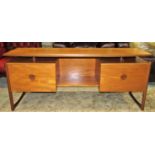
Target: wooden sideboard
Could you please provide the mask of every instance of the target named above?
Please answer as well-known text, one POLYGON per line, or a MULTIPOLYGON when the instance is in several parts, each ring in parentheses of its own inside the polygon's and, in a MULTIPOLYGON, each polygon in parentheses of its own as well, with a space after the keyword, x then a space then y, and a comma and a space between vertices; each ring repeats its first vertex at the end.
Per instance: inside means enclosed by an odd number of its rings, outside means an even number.
POLYGON ((26 92, 56 92, 58 86, 98 86, 100 92, 128 92, 143 111, 144 109, 147 88, 151 62, 143 61, 143 57, 151 56, 151 54, 145 51, 139 49, 133 48, 18 48, 8 52, 3 55, 7 57, 11 57, 11 61, 6 64, 7 77, 8 81, 8 88, 10 100, 11 109, 14 110, 26 92), (131 92, 142 92, 142 99, 141 103, 137 101, 131 92), (22 92, 22 95, 16 103, 14 101, 13 92, 22 92))

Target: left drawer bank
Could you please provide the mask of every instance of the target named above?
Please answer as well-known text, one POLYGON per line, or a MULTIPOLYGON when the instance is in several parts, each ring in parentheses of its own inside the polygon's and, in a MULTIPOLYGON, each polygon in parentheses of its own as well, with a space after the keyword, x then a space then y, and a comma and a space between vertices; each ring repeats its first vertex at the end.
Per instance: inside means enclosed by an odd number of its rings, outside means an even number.
POLYGON ((11 91, 16 92, 56 92, 56 62, 44 63, 45 62, 39 63, 32 63, 34 62, 26 63, 10 62, 6 64, 7 75, 8 79, 8 84, 10 85, 11 91))

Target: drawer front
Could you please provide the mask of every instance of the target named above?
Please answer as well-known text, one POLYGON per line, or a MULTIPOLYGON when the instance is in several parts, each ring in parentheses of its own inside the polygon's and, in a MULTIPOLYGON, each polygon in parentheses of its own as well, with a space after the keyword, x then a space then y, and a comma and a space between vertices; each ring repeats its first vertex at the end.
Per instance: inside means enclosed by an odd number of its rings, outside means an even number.
POLYGON ((56 67, 55 63, 7 63, 7 72, 12 91, 23 92, 55 92, 56 90, 56 67))
POLYGON ((100 91, 103 92, 115 92, 132 91, 143 91, 147 86, 150 69, 150 63, 123 63, 125 64, 119 63, 115 63, 111 64, 101 64, 100 85, 100 91))

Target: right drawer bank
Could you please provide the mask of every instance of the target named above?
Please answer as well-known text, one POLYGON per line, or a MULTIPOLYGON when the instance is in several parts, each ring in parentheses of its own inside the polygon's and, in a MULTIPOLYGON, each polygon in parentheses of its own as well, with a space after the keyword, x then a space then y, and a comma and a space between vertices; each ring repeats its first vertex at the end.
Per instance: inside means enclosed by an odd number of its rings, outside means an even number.
POLYGON ((100 92, 127 92, 131 91, 133 92, 144 91, 147 87, 150 70, 151 63, 149 62, 144 61, 142 58, 136 57, 138 58, 109 58, 101 59, 99 65, 100 63, 100 69, 99 88, 100 92))

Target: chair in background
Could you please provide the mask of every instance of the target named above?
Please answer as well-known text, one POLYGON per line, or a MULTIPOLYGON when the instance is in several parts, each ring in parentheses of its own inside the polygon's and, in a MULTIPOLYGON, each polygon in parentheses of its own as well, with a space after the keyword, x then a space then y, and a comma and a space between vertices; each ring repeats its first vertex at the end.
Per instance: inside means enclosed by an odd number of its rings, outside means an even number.
POLYGON ((7 61, 8 63, 9 59, 10 58, 7 58, 3 57, 3 53, 4 53, 10 50, 15 48, 34 47, 41 47, 41 43, 39 42, 0 42, 0 75, 5 75, 5 65, 7 61))

